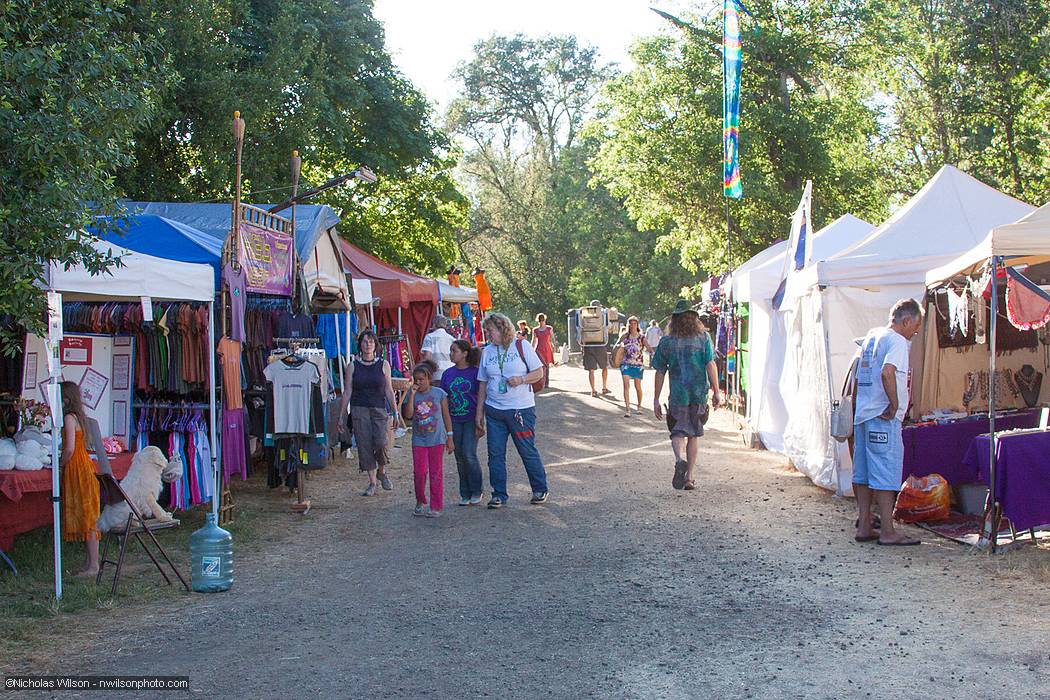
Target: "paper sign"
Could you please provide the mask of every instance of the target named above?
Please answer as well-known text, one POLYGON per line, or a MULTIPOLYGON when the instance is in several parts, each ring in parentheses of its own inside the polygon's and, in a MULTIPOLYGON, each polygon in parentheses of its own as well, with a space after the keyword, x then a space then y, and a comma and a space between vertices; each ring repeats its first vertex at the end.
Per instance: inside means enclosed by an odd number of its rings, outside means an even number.
POLYGON ((113 386, 114 390, 121 391, 128 389, 130 380, 130 355, 117 355, 115 354, 112 359, 112 370, 113 386))
POLYGON ((142 307, 143 322, 152 322, 153 318, 152 301, 150 296, 141 296, 140 299, 142 307))
POLYGON ((127 402, 123 401, 112 401, 113 416, 112 414, 113 435, 126 438, 127 434, 128 415, 127 406, 127 402))
POLYGON ((94 369, 89 367, 85 372, 79 384, 83 404, 93 410, 96 410, 109 383, 109 379, 94 369))
POLYGON ((26 353, 24 360, 24 371, 23 390, 29 390, 35 388, 37 384, 37 374, 38 352, 26 353))
POLYGON ((47 292, 48 322, 49 329, 48 334, 48 340, 52 343, 57 343, 61 340, 63 333, 62 298, 60 293, 54 292, 47 292))
POLYGON ((61 364, 66 366, 81 365, 90 365, 92 362, 92 338, 88 337, 68 337, 61 340, 59 344, 61 364))
POLYGON ((60 397, 60 388, 58 384, 50 382, 47 386, 47 402, 50 408, 54 429, 60 429, 63 424, 62 405, 60 397))

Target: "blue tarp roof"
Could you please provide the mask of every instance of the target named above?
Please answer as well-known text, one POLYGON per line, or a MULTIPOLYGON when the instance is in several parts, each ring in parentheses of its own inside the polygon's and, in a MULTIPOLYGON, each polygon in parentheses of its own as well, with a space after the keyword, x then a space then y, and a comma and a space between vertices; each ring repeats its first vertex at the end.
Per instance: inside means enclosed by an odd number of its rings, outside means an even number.
MULTIPOLYGON (((215 269, 217 285, 221 268, 221 242, 197 229, 183 223, 160 216, 148 214, 127 216, 125 228, 119 231, 105 231, 101 233, 96 229, 88 228, 91 233, 113 244, 130 250, 164 259, 211 265, 215 269)), ((125 219, 114 218, 119 227, 125 219)))
MULTIPOLYGON (((219 241, 220 246, 230 231, 232 203, 174 203, 152 202, 123 202, 130 214, 140 213, 161 216, 190 226, 219 241)), ((296 218, 295 245, 300 258, 304 259, 312 252, 321 234, 339 223, 339 217, 333 209, 326 205, 297 205, 295 210, 296 218)), ((291 208, 279 212, 280 216, 291 218, 291 208)), ((268 209, 274 205, 264 204, 252 204, 260 209, 268 209)))

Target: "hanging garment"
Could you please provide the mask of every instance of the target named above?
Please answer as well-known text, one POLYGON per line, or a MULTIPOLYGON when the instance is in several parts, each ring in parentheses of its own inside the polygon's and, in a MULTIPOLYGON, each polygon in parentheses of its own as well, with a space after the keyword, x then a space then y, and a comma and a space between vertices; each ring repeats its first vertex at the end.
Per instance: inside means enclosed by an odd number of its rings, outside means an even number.
POLYGON ((282 358, 270 363, 264 371, 264 377, 273 384, 274 396, 274 432, 278 434, 306 434, 310 432, 310 412, 313 387, 319 384, 320 377, 316 366, 302 358, 282 358))
POLYGON ((1008 277, 1006 292, 1007 315, 1010 322, 1014 327, 1020 330, 1028 330, 1039 329, 1050 323, 1050 295, 1040 287, 1012 268, 1007 268, 1008 277))
POLYGON ((230 303, 230 314, 229 335, 233 340, 244 341, 246 336, 245 329, 245 313, 247 293, 247 271, 239 264, 236 269, 228 263, 223 269, 222 278, 227 287, 230 303))
POLYGON ((473 276, 478 296, 478 302, 480 311, 485 312, 493 308, 491 292, 483 270, 476 270, 473 276))
POLYGON ((950 328, 953 335, 957 334, 964 337, 968 335, 969 325, 969 295, 965 293, 957 294, 953 289, 947 289, 946 292, 950 328))

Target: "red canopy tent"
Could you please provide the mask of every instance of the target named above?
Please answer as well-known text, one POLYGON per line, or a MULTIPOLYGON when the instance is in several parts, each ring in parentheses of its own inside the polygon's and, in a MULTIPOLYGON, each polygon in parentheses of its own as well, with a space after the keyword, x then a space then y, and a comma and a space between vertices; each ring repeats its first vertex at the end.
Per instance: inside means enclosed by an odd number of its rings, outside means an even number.
POLYGON ((416 275, 385 262, 344 240, 340 239, 344 270, 351 279, 367 279, 371 281, 373 296, 379 298, 376 307, 376 323, 380 330, 400 327, 408 339, 413 358, 418 360, 422 342, 430 327, 439 299, 439 292, 437 280, 416 275))

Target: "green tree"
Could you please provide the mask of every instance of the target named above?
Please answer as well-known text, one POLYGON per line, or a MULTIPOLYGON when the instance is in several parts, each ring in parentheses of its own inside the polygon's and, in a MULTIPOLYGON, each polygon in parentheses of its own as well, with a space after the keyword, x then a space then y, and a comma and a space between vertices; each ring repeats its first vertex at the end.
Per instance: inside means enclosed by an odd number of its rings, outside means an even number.
MULTIPOLYGON (((83 231, 100 214, 118 214, 116 175, 132 165, 132 135, 148 122, 166 79, 163 60, 158 60, 154 40, 161 31, 149 2, 132 6, 119 0, 6 0, 0 18, 0 264, 0 311, 33 331, 42 332, 45 300, 38 287, 48 260, 63 265, 82 265, 94 272, 102 272, 114 262, 97 252, 83 231)), ((6 353, 22 345, 13 328, 6 327, 0 340, 6 353)))
POLYGON ((683 284, 672 279, 689 276, 672 259, 655 253, 656 234, 640 233, 617 200, 599 183, 592 183, 587 161, 595 152, 597 140, 584 134, 599 89, 613 74, 611 67, 602 64, 593 48, 580 46, 573 37, 493 37, 475 47, 475 57, 456 72, 462 87, 449 112, 449 126, 472 142, 460 168, 473 204, 469 228, 458 239, 461 258, 467 266, 479 265, 487 269, 498 307, 518 317, 544 311, 554 319, 567 309, 595 299, 648 313, 666 298, 665 288, 676 294, 683 284))
POLYGON ((631 50, 636 69, 609 84, 604 96, 605 117, 600 123, 602 146, 593 163, 598 178, 622 199, 641 228, 671 229, 661 244, 680 253, 683 264, 691 270, 725 271, 788 234, 789 221, 806 179, 814 180, 814 226, 819 226, 848 211, 868 220, 882 220, 886 205, 878 112, 865 101, 872 96, 856 75, 851 51, 859 37, 836 3, 748 2, 754 19, 744 18, 744 64, 742 86, 741 157, 745 198, 732 202, 733 260, 726 260, 725 202, 722 196, 721 87, 722 83, 719 15, 685 20, 669 17, 680 32, 643 39, 631 50))
POLYGON ((297 149, 303 159, 306 184, 317 184, 365 163, 377 173, 381 184, 371 188, 341 188, 315 200, 343 210, 346 231, 378 253, 393 255, 391 261, 439 269, 445 263, 437 257, 451 250, 451 230, 456 224, 456 205, 463 198, 449 180, 448 139, 433 125, 430 107, 418 90, 396 69, 385 47, 382 24, 373 17, 371 1, 333 2, 325 0, 175 0, 165 6, 163 43, 177 80, 165 93, 156 119, 136 137, 135 166, 122 174, 120 183, 129 197, 165 201, 188 201, 232 196, 231 115, 237 109, 247 121, 243 159, 244 189, 256 203, 279 200, 287 194, 290 152, 297 149), (426 253, 417 253, 400 242, 407 230, 417 237, 427 226, 434 241, 426 253), (426 192, 423 202, 412 198, 412 193, 426 192))

